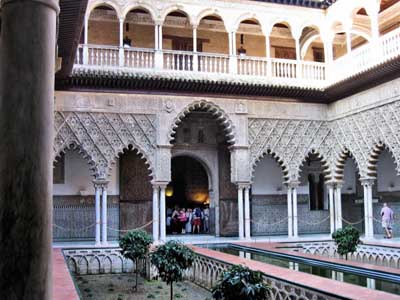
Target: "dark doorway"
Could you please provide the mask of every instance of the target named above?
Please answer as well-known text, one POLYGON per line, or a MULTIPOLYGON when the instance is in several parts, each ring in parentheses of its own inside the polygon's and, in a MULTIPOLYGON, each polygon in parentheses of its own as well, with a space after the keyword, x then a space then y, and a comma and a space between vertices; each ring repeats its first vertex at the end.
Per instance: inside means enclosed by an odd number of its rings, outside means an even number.
POLYGON ((166 190, 167 214, 167 230, 169 234, 193 233, 194 224, 197 217, 202 219, 196 222, 201 224, 196 228, 196 233, 209 233, 209 201, 210 203, 209 194, 208 175, 202 164, 196 159, 186 156, 172 158, 172 180, 166 190), (183 216, 183 211, 186 215, 186 220, 183 216))

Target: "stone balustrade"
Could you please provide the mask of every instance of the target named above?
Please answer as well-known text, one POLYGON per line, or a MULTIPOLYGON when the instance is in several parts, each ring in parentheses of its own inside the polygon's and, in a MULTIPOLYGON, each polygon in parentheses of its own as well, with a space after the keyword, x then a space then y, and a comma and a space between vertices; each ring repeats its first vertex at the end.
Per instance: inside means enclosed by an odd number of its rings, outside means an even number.
MULTIPOLYGON (((359 245, 357 251, 352 254, 348 255, 348 260, 372 264, 380 266, 396 268, 400 268, 400 248, 385 246, 363 244, 359 245)), ((340 258, 340 255, 336 251, 336 247, 334 242, 308 242, 306 243, 296 243, 291 250, 306 254, 319 255, 335 258, 340 258)))
POLYGON ((213 74, 224 75, 238 77, 249 76, 261 78, 270 79, 272 83, 279 79, 279 84, 303 87, 324 88, 363 72, 400 56, 400 27, 382 36, 378 39, 362 46, 330 63, 325 63, 261 57, 237 56, 187 51, 161 50, 84 44, 79 46, 74 66, 81 68, 120 68, 133 73, 137 70, 161 71, 165 70, 175 72, 188 72, 192 74, 213 74))

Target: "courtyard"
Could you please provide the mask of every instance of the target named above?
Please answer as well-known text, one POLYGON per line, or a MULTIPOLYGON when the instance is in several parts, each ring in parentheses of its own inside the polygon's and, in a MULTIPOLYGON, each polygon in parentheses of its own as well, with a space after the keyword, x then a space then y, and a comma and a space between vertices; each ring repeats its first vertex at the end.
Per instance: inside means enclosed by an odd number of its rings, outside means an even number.
POLYGON ((183 299, 192 300, 337 300, 341 299, 382 300, 400 299, 400 48, 400 0, 233 0, 0 0, 0 223, 0 300, 73 300, 183 299))

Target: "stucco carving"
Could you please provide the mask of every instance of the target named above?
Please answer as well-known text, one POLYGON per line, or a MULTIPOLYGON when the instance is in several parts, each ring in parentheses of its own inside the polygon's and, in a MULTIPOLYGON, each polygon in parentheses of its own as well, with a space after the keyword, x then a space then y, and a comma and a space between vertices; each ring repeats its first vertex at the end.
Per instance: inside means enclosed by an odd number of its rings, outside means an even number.
POLYGON ((326 179, 338 181, 343 179, 343 168, 347 157, 352 156, 356 162, 358 169, 361 178, 376 178, 376 165, 381 152, 385 147, 389 150, 396 164, 397 171, 400 175, 400 139, 397 134, 400 130, 400 100, 376 108, 360 112, 332 121, 289 120, 267 119, 249 119, 249 127, 250 163, 253 169, 259 160, 267 153, 274 156, 283 169, 284 177, 286 181, 298 180, 301 166, 309 153, 315 153, 321 158, 326 179))
POLYGON ((202 101, 197 101, 192 103, 180 112, 177 116, 173 121, 172 125, 169 132, 169 140, 172 142, 175 138, 176 129, 177 129, 179 125, 186 116, 193 111, 198 110, 204 110, 210 112, 217 120, 221 124, 224 129, 228 144, 235 144, 235 129, 232 122, 227 114, 217 105, 211 102, 204 100, 200 100, 202 101))
POLYGON ((120 153, 131 145, 146 161, 149 166, 150 171, 153 173, 156 139, 155 116, 151 115, 116 114, 110 113, 63 112, 62 112, 55 112, 55 130, 54 157, 72 145, 77 146, 84 152, 93 166, 92 170, 93 174, 96 178, 106 178, 109 174, 110 169, 120 153))

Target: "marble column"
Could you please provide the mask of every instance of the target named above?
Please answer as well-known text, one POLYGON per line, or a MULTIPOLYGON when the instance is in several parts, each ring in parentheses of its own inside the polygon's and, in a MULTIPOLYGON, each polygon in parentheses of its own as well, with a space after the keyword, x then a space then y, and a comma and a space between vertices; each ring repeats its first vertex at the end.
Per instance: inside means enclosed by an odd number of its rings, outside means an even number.
POLYGON ((108 214, 107 203, 107 184, 105 181, 102 185, 102 208, 101 206, 102 212, 101 216, 102 218, 101 224, 102 230, 102 245, 105 246, 108 244, 108 236, 107 231, 108 223, 107 212, 108 214))
POLYGON ((292 200, 292 187, 290 186, 288 186, 287 193, 287 199, 288 217, 288 236, 289 238, 293 237, 293 219, 292 200))
POLYGON ((297 200, 297 186, 294 186, 292 190, 293 190, 293 194, 292 198, 293 202, 293 237, 298 237, 298 217, 297 200))
POLYGON ((342 185, 343 184, 337 183, 335 189, 335 212, 336 220, 335 224, 336 230, 341 229, 342 229, 343 225, 342 224, 342 206, 341 191, 342 185))
POLYGON ((88 31, 89 17, 85 17, 84 24, 84 37, 83 54, 83 64, 87 65, 88 63, 88 31))
POLYGON ((245 231, 245 238, 247 239, 251 239, 251 228, 250 209, 250 187, 248 186, 247 185, 244 189, 244 205, 245 231))
POLYGON ((153 221, 152 225, 153 237, 154 242, 158 242, 159 240, 159 186, 157 185, 153 185, 153 221))
POLYGON ((197 45, 197 27, 195 26, 193 26, 193 52, 194 52, 193 56, 193 60, 192 67, 193 71, 197 71, 199 70, 198 66, 198 62, 197 45))
POLYGON ((365 230, 365 237, 368 238, 373 238, 373 215, 372 194, 372 186, 375 180, 371 179, 366 179, 361 181, 364 188, 364 208, 365 230))
POLYGON ((328 187, 329 206, 330 216, 330 233, 333 234, 331 233, 335 232, 335 214, 334 195, 334 186, 331 184, 329 184, 328 187))
POLYGON ((42 300, 52 299, 51 251, 52 231, 52 180, 54 97, 55 49, 56 41, 56 21, 59 10, 58 0, 31 0, 19 1, 1 0, 1 17, 2 21, 0 51, 0 221, 0 299, 19 299, 42 300))
POLYGON ((120 18, 119 21, 119 66, 124 66, 124 53, 123 42, 124 36, 123 38, 124 26, 124 18, 120 18))
POLYGON ((166 185, 161 185, 160 188, 160 240, 164 242, 166 241, 166 197, 165 195, 166 185))
POLYGON ((229 63, 229 73, 234 74, 238 73, 237 72, 237 64, 236 45, 236 32, 231 32, 229 35, 230 52, 229 63))
POLYGON ((101 208, 100 201, 102 189, 101 184, 97 183, 99 182, 94 182, 95 192, 95 223, 96 221, 95 230, 95 244, 96 246, 100 246, 101 242, 101 208))
POLYGON ((240 185, 238 187, 238 229, 238 233, 239 239, 243 239, 244 237, 244 217, 243 198, 243 193, 244 187, 240 185))

